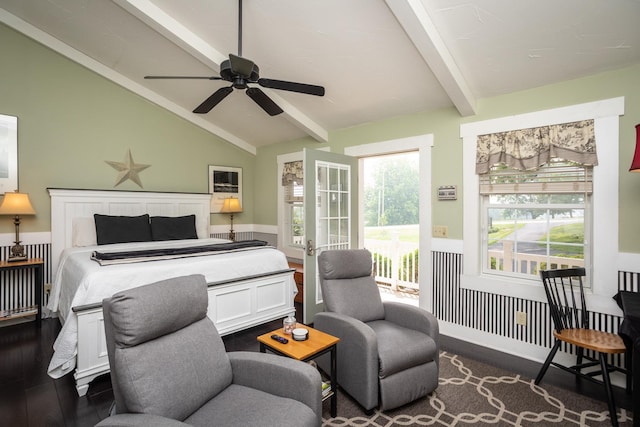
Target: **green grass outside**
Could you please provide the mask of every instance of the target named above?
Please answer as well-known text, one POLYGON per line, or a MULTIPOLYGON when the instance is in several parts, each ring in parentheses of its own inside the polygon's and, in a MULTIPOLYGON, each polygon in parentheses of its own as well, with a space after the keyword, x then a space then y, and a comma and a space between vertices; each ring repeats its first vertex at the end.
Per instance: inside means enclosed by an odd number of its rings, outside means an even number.
MULTIPOLYGON (((555 227, 550 230, 550 241, 560 243, 558 244, 551 244, 550 248, 555 251, 556 256, 580 258, 584 258, 584 248, 582 245, 584 241, 584 228, 582 223, 573 223, 555 227), (561 243, 577 243, 581 244, 580 246, 568 246, 561 243)), ((544 236, 539 239, 540 242, 546 242, 547 236, 544 236)))
MULTIPOLYGON (((515 224, 511 223, 506 224, 494 224, 491 229, 488 235, 488 242, 489 246, 490 246, 502 240, 507 236, 514 232, 516 228, 515 224)), ((518 224, 517 228, 520 229, 525 225, 523 224, 518 224)))

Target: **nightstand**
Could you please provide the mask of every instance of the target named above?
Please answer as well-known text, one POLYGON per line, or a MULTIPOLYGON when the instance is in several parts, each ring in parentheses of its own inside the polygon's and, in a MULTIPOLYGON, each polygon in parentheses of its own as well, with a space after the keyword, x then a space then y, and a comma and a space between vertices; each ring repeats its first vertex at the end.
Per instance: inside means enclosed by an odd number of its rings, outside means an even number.
POLYGON ((35 298, 35 306, 18 307, 10 310, 0 310, 0 321, 1 321, 36 315, 36 323, 39 328, 41 326, 42 310, 42 297, 44 281, 44 260, 40 258, 33 258, 22 261, 11 262, 5 261, 0 261, 0 272, 22 270, 26 271, 33 270, 35 275, 33 283, 35 298))

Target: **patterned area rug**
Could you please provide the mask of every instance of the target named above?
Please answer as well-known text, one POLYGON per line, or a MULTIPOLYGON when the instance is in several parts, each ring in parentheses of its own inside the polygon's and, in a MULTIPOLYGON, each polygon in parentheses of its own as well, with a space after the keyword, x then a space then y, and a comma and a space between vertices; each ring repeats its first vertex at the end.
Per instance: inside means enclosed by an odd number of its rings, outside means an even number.
MULTIPOLYGON (((450 353, 442 352, 441 357, 439 387, 429 395, 410 404, 394 410, 381 412, 377 410, 368 417, 361 407, 347 395, 339 391, 338 398, 338 417, 331 419, 328 402, 324 405, 323 426, 389 427, 394 426, 604 426, 611 426, 606 403, 543 383, 539 386, 534 385, 533 380, 495 367, 450 353)), ((632 412, 618 407, 618 419, 621 426, 632 426, 632 412)))

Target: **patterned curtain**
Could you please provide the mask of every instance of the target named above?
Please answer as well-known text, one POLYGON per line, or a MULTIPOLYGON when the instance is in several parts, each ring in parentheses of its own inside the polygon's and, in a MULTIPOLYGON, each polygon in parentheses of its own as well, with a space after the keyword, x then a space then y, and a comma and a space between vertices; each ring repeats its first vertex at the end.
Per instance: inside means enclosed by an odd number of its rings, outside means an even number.
POLYGON ((282 186, 287 186, 293 184, 294 182, 299 185, 303 185, 303 175, 304 177, 303 162, 301 161, 295 161, 293 162, 288 162, 284 164, 283 172, 282 177, 282 186))
POLYGON ((517 170, 534 170, 547 163, 553 158, 558 158, 578 163, 585 166, 593 166, 597 165, 596 149, 593 119, 576 122, 503 132, 478 136, 476 160, 476 174, 487 174, 491 167, 497 164, 502 163, 517 170))

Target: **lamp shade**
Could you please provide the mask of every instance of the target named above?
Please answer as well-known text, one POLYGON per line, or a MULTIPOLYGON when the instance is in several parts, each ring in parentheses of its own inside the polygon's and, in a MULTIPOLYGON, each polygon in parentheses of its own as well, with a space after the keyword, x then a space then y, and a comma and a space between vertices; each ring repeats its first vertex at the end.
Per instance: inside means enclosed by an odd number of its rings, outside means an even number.
POLYGON ((0 204, 0 215, 35 215, 35 211, 33 208, 27 193, 21 193, 17 192, 9 192, 5 193, 2 201, 0 204))
POLYGON ((238 213, 242 212, 242 207, 241 207, 239 199, 234 197, 227 197, 229 198, 225 198, 222 208, 220 212, 223 213, 238 213))
POLYGON ((635 151, 632 163, 629 171, 632 172, 640 172, 640 124, 636 124, 636 140, 635 151))

